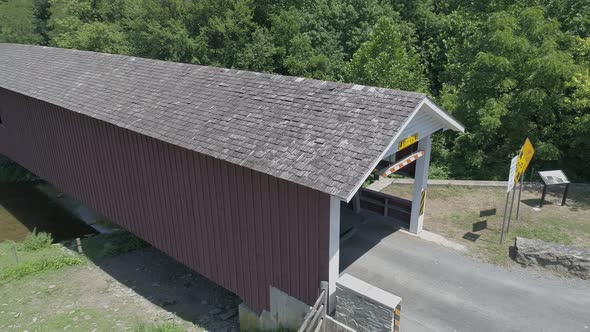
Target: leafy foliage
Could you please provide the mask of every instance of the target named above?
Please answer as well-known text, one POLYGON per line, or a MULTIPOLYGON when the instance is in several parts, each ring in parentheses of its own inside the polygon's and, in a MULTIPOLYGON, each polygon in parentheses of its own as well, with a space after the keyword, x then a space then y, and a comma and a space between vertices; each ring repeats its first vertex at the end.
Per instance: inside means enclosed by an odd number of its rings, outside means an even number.
POLYGON ((469 129, 468 133, 457 138, 452 156, 453 167, 458 173, 482 178, 491 172, 500 175, 505 172, 506 162, 523 142, 525 135, 532 139, 536 148, 536 160, 541 161, 554 161, 563 158, 563 140, 556 139, 561 135, 565 110, 563 104, 568 85, 578 68, 571 55, 563 47, 568 38, 559 28, 558 22, 546 18, 543 8, 533 7, 492 13, 468 46, 458 53, 457 63, 462 62, 466 64, 449 70, 458 80, 445 86, 442 94, 443 106, 458 116, 469 129))
POLYGON ((427 92, 428 86, 424 73, 425 69, 420 61, 420 57, 404 38, 407 34, 389 17, 382 17, 376 24, 373 31, 366 42, 362 44, 346 67, 348 80, 356 83, 412 91, 427 92))
POLYGON ((590 2, 578 0, 489 1, 379 0, 223 0, 0 0, 0 41, 37 44, 132 55, 174 61, 228 67, 426 92, 467 126, 467 133, 436 135, 432 160, 438 176, 491 179, 506 178, 508 163, 528 135, 538 151, 532 164, 536 169, 563 168, 573 180, 590 180, 590 2))
POLYGON ((53 242, 53 238, 52 238, 51 234, 43 232, 38 232, 34 228, 30 235, 29 233, 23 242, 22 245, 23 250, 28 251, 36 251, 42 249, 48 248, 53 242))
POLYGON ((34 14, 35 10, 35 5, 33 0, 8 0, 6 1, 0 1, 0 41, 16 43, 39 44, 43 41, 42 36, 36 30, 38 22, 34 14))

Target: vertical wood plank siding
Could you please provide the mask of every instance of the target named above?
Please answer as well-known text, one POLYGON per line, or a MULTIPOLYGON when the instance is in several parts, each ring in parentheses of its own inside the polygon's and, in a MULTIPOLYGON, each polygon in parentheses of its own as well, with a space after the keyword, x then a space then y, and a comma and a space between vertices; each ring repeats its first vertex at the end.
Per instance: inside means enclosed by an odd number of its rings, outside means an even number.
POLYGON ((314 190, 197 153, 8 91, 0 88, 0 152, 84 203, 189 267, 238 295, 252 308, 258 311, 269 308, 269 286, 274 286, 310 304, 317 298, 320 281, 328 278, 329 196, 314 190))

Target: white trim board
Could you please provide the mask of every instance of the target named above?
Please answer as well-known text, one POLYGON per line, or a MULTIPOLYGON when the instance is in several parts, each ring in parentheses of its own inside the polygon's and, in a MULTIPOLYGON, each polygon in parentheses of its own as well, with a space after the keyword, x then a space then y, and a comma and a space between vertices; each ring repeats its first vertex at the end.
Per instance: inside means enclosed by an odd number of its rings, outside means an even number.
POLYGON ((332 312, 335 308, 336 299, 335 295, 337 282, 340 274, 340 269, 339 265, 340 257, 339 251, 340 247, 340 229, 341 217, 340 213, 341 205, 341 200, 335 196, 330 196, 330 215, 329 238, 329 256, 328 279, 328 312, 332 312))
POLYGON ((449 114, 443 110, 427 97, 425 97, 416 107, 411 114, 395 134, 387 146, 387 147, 373 163, 371 168, 366 173, 359 181, 355 188, 344 201, 349 202, 362 185, 367 177, 370 175, 378 164, 392 148, 399 138, 399 137, 409 125, 416 115, 425 105, 437 116, 441 118, 445 123, 444 129, 451 129, 456 131, 465 132, 465 127, 461 124, 449 114))
POLYGON ((452 128, 448 128, 450 129, 461 132, 465 132, 465 127, 460 123, 453 117, 448 113, 443 110, 431 100, 427 97, 425 99, 425 104, 445 121, 449 124, 450 124, 452 128))
POLYGON ((416 115, 405 127, 398 138, 383 157, 384 160, 393 155, 398 151, 397 146, 401 140, 418 133, 418 140, 428 136, 440 130, 447 130, 464 131, 464 127, 447 113, 443 111, 435 104, 427 98, 423 106, 416 115))

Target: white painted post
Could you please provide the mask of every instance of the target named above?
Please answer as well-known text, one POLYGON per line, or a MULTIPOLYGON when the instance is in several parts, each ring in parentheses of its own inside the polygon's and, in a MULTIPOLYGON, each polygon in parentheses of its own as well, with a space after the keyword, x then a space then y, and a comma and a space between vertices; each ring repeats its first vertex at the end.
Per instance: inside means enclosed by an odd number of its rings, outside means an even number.
POLYGON ((361 206, 360 205, 360 188, 353 197, 352 204, 353 202, 353 209, 356 214, 360 213, 361 206))
POLYGON ((329 269, 328 292, 328 313, 331 313, 335 307, 336 297, 335 299, 336 286, 339 276, 339 255, 340 233, 340 199, 334 196, 331 196, 330 209, 330 224, 329 247, 329 269))
POLYGON ((430 135, 419 140, 418 145, 418 150, 421 150, 425 152, 424 156, 416 160, 416 169, 414 181, 414 189, 412 199, 412 203, 410 225, 410 232, 417 234, 421 232, 423 228, 424 213, 426 202, 426 193, 431 150, 431 138, 430 135), (422 215, 420 212, 422 205, 422 215))

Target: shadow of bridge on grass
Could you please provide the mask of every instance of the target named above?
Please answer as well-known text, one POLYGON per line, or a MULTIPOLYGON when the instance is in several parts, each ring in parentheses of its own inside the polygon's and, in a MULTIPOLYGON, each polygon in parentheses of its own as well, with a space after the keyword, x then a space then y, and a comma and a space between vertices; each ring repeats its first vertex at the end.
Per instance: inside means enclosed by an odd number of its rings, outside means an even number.
POLYGON ((241 300, 235 295, 185 266, 159 250, 150 246, 107 258, 91 259, 94 264, 128 289, 166 311, 177 316, 183 320, 190 322, 211 331, 227 331, 238 330, 237 308, 241 300))

